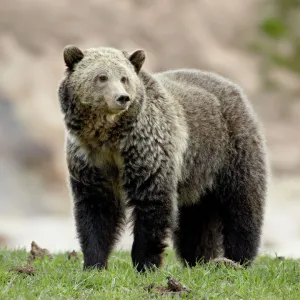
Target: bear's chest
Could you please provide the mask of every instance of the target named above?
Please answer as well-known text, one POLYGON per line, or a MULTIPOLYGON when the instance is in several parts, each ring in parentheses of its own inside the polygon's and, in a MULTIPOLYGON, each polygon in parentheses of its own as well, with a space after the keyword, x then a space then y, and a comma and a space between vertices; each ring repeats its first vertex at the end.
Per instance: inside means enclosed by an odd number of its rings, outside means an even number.
POLYGON ((115 173, 121 174, 123 169, 123 161, 121 157, 120 153, 116 147, 112 146, 103 146, 94 150, 90 150, 88 154, 88 159, 90 163, 104 172, 108 175, 115 177, 115 173))
POLYGON ((95 167, 99 168, 100 172, 107 182, 110 182, 111 186, 116 198, 121 199, 119 200, 125 201, 125 194, 123 190, 123 176, 124 164, 120 154, 115 148, 111 148, 106 146, 104 146, 96 150, 98 151, 93 151, 89 153, 89 158, 90 164, 94 165, 95 167))
POLYGON ((122 138, 122 131, 119 127, 117 116, 113 116, 97 114, 93 114, 84 124, 82 130, 80 134, 80 139, 82 140, 82 144, 86 145, 89 149, 98 149, 92 152, 99 152, 96 154, 104 155, 104 158, 109 158, 108 152, 111 152, 113 147, 117 147, 119 143, 122 138))

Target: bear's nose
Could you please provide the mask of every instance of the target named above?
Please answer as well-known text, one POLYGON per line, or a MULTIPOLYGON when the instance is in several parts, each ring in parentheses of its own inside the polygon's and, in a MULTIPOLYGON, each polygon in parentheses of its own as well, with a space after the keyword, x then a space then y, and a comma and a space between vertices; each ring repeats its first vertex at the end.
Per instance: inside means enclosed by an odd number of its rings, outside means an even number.
POLYGON ((118 103, 123 104, 124 104, 130 101, 130 97, 127 95, 121 95, 117 97, 116 100, 118 103))

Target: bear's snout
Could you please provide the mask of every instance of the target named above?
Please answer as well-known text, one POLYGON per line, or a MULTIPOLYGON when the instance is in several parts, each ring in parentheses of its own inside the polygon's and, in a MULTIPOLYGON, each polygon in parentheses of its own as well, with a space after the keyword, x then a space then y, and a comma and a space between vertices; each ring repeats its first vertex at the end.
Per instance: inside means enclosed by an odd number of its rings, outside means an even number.
POLYGON ((122 106, 126 106, 129 101, 130 101, 130 97, 127 95, 118 95, 116 98, 116 103, 117 101, 118 105, 122 106))
POLYGON ((121 104, 126 103, 130 101, 130 97, 127 95, 121 95, 116 97, 116 101, 121 104))

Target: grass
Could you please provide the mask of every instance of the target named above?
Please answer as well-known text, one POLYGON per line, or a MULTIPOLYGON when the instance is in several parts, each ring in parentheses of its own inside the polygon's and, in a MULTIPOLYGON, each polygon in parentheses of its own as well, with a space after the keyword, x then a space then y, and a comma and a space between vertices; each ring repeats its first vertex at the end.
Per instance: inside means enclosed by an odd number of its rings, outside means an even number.
POLYGON ((192 292, 173 296, 173 299, 262 299, 300 299, 300 261, 290 259, 280 260, 265 256, 258 258, 251 268, 236 270, 222 265, 218 267, 215 263, 200 265, 192 269, 182 267, 171 250, 166 251, 163 269, 144 275, 137 274, 132 267, 129 253, 123 252, 114 252, 109 261, 109 269, 100 272, 96 271, 82 272, 82 255, 79 255, 80 260, 68 260, 67 254, 56 254, 51 261, 47 258, 34 261, 30 264, 38 270, 33 276, 8 271, 11 267, 26 265, 28 254, 25 250, 17 250, 13 251, 2 249, 0 253, 0 299, 111 299, 171 299, 172 295, 159 295, 154 288, 150 293, 143 288, 154 282, 156 286, 160 285, 167 286, 167 275, 175 278, 189 288, 192 292))

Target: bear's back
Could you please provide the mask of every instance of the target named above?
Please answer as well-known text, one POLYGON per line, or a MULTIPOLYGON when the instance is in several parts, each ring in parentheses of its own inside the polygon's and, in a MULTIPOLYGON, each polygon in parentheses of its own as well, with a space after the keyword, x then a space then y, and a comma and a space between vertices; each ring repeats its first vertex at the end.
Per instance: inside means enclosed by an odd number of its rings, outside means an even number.
POLYGON ((202 115, 213 116, 217 111, 221 112, 222 116, 227 122, 233 124, 227 124, 231 127, 243 129, 245 124, 251 127, 256 127, 256 117, 250 104, 243 92, 240 86, 225 78, 214 73, 193 69, 177 69, 154 74, 155 76, 173 97, 175 101, 179 101, 187 113, 195 112, 198 118, 202 115), (237 116, 241 117, 238 120, 237 116))

